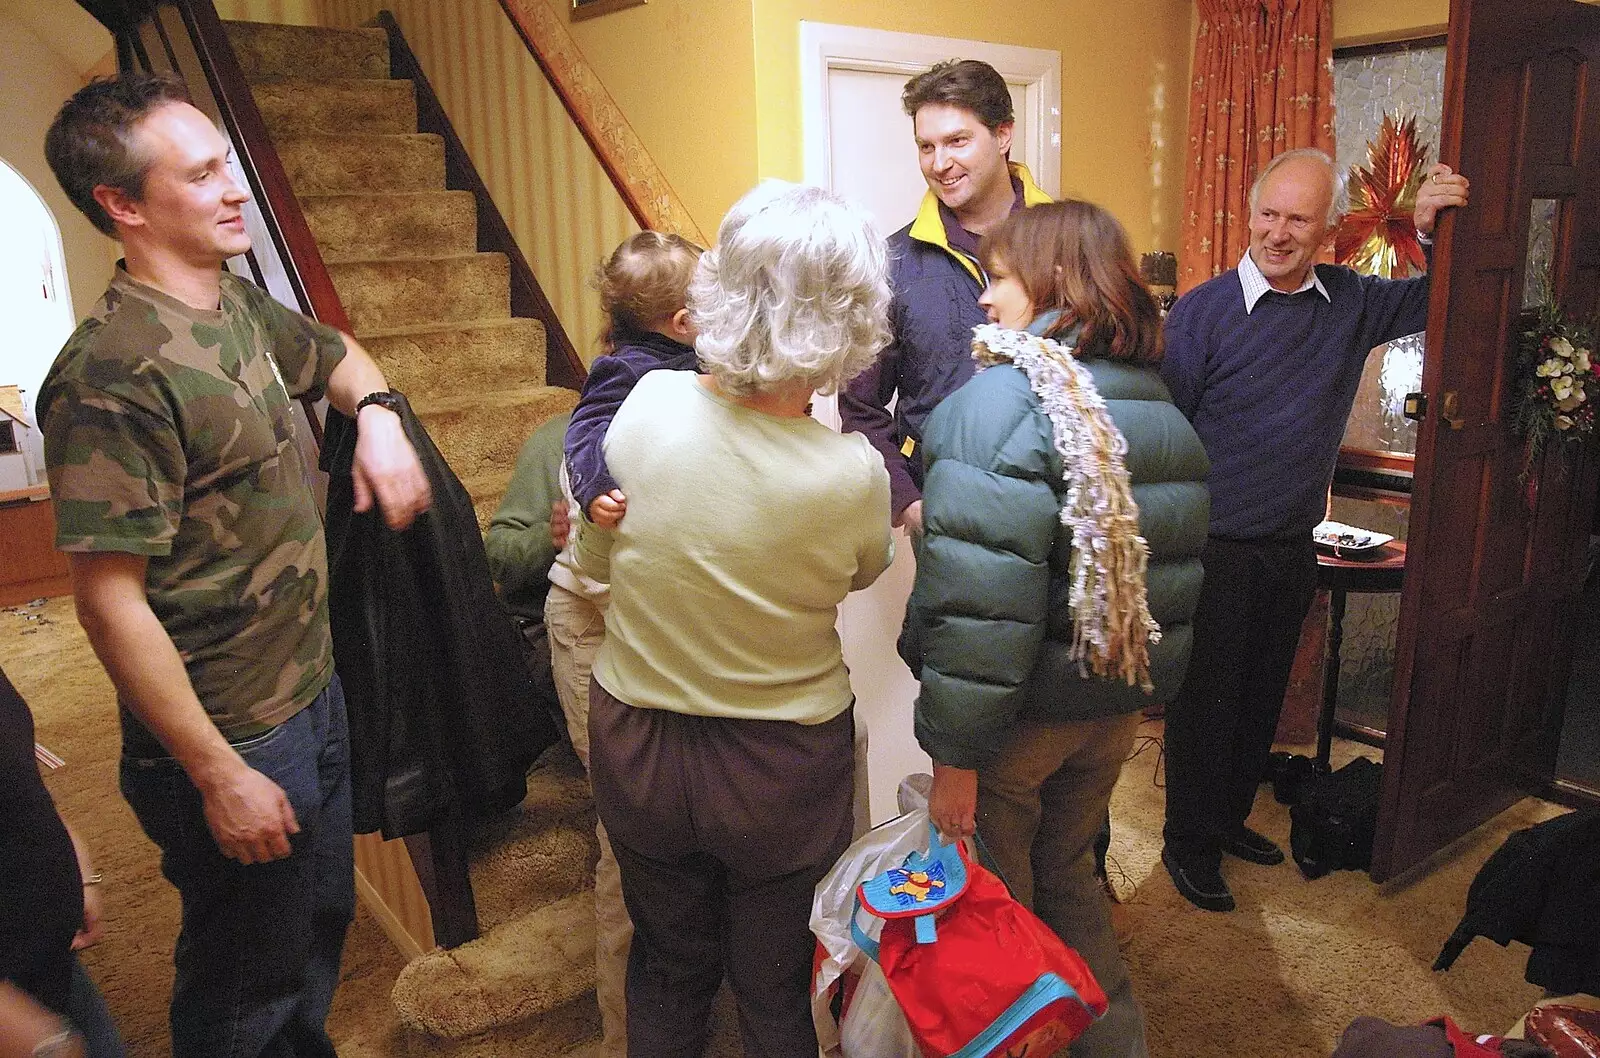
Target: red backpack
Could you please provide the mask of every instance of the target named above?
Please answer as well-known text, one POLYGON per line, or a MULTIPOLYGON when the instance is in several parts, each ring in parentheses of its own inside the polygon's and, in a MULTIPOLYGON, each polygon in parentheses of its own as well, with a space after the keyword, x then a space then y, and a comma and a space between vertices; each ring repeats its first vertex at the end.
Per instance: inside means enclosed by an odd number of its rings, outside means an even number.
POLYGON ((857 891, 857 908, 884 919, 881 941, 874 942, 853 918, 851 932, 858 946, 879 964, 921 1050, 927 1058, 977 1058, 1011 1056, 1046 1058, 1065 1047, 1106 1011, 1107 999, 1083 959, 1031 912, 1013 898, 1000 878, 969 859, 961 844, 944 845, 934 831, 927 856, 913 852, 904 864, 861 884, 857 891))

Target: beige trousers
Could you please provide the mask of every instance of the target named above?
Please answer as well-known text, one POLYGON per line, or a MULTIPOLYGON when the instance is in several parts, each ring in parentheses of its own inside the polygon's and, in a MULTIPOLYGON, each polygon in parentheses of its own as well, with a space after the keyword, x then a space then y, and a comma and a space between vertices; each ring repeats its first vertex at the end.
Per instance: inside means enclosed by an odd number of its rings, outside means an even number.
POLYGON ((1018 721, 992 767, 980 770, 976 828, 1017 897, 1084 958, 1110 1001, 1107 1014, 1075 1041, 1069 1050, 1070 1058, 1147 1058, 1144 1015, 1133 993, 1129 972, 1119 950, 1109 917, 1109 905, 1095 875, 1093 845, 1141 717, 1137 714, 1074 722, 1018 721))
MULTIPOLYGON (((605 631, 604 611, 588 599, 552 583, 546 600, 545 619, 550 641, 553 676, 573 747, 586 772, 590 762, 588 725, 590 673, 605 631)), ((596 943, 596 993, 602 1021, 603 1040, 600 1053, 607 1058, 625 1058, 627 1052, 625 986, 633 928, 623 901, 619 868, 603 825, 596 823, 596 833, 600 854, 595 877, 596 943)))

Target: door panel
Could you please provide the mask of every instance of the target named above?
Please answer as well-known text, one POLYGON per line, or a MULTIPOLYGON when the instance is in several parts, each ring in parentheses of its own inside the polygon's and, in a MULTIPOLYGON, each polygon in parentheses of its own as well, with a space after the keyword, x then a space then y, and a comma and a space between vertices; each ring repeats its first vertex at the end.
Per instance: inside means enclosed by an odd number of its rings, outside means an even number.
POLYGON ((1381 881, 1413 865, 1522 796, 1519 783, 1551 774, 1557 742, 1572 620, 1597 473, 1594 447, 1547 454, 1527 483, 1519 481, 1524 451, 1511 430, 1511 368, 1521 328, 1532 200, 1557 198, 1559 206, 1551 280, 1558 300, 1575 316, 1593 312, 1600 250, 1600 110, 1589 89, 1600 55, 1600 11, 1572 0, 1452 0, 1442 158, 1472 179, 1472 205, 1442 220, 1437 234, 1424 385, 1434 410, 1453 392, 1456 423, 1432 414, 1420 429, 1408 554, 1412 565, 1402 597, 1395 685, 1372 877, 1381 881))

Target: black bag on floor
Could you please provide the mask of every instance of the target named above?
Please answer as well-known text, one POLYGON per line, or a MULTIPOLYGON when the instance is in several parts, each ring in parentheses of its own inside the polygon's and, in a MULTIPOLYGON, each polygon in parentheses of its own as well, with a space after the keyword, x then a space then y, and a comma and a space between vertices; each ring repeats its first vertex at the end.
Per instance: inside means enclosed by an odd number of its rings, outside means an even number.
POLYGON ((1357 758, 1329 775, 1320 775, 1305 785, 1300 801, 1291 807, 1291 847, 1294 858, 1306 879, 1315 879, 1334 870, 1349 869, 1367 870, 1371 864, 1382 777, 1382 765, 1367 758, 1357 758))

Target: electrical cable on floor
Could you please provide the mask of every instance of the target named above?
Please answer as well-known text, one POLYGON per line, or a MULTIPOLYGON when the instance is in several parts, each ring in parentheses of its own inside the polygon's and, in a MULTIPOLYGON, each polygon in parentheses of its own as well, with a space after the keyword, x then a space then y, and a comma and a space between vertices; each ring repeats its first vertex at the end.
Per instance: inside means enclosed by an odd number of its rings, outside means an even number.
POLYGON ((1165 788, 1164 766, 1164 740, 1161 735, 1149 734, 1137 734, 1132 749, 1123 761, 1124 766, 1154 746, 1156 753, 1156 760, 1152 775, 1152 785, 1159 790, 1165 788))
MULTIPOLYGON (((1113 855, 1108 852, 1106 858, 1106 871, 1103 883, 1113 900, 1122 904, 1131 903, 1136 896, 1139 887, 1130 874, 1113 855)), ((1122 762, 1126 765, 1154 746, 1156 757, 1152 780, 1154 788, 1164 789, 1164 739, 1160 734, 1136 734, 1133 747, 1122 762)), ((1156 722, 1147 718, 1139 727, 1156 722)))
POLYGON ((1108 852, 1106 856, 1105 865, 1106 872, 1102 884, 1116 903, 1123 904, 1131 903, 1137 895, 1139 887, 1130 874, 1115 856, 1108 852))

